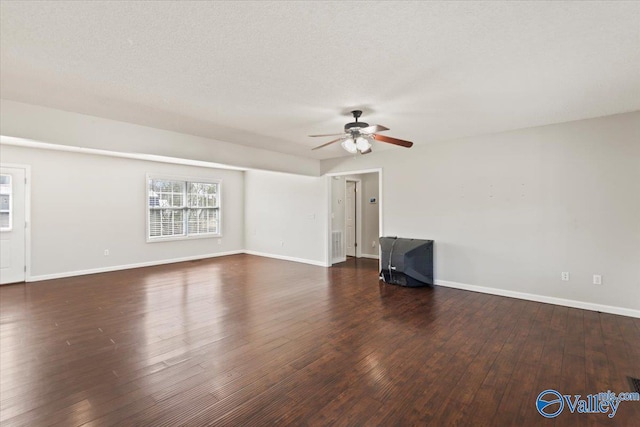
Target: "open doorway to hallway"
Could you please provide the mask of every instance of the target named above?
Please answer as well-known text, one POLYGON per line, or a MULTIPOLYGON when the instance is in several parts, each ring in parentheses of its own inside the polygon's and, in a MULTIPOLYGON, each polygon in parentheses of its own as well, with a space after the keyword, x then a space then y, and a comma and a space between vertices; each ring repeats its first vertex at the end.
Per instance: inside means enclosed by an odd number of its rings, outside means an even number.
POLYGON ((381 171, 375 170, 373 171, 361 171, 335 175, 331 177, 330 218, 330 234, 329 239, 330 259, 332 265, 346 261, 347 257, 379 259, 379 237, 381 233, 382 215, 381 192, 381 171))

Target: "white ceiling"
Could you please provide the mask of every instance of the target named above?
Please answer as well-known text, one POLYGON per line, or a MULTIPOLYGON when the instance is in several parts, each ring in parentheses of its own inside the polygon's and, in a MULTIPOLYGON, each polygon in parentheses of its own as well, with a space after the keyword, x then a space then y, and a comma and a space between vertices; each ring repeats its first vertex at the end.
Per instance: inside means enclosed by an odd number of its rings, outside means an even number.
MULTIPOLYGON (((331 138, 309 138, 307 134, 340 132, 349 118, 344 114, 356 107, 364 110, 363 121, 389 126, 387 135, 414 141, 417 145, 456 138, 640 110, 640 2, 234 2, 73 2, 1 2, 1 98, 15 100, 320 159, 345 155, 338 145, 311 152, 311 148, 331 138)), ((388 145, 387 149, 406 150, 388 145)))

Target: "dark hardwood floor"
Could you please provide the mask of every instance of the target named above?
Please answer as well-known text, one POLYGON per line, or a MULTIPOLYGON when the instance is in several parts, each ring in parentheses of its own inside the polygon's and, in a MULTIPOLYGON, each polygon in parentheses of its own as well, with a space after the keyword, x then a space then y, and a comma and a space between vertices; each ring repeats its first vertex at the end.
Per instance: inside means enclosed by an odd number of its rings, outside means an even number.
POLYGON ((236 256, 34 283, 0 287, 1 339, 0 426, 73 426, 274 425, 467 425, 471 426, 554 425, 640 425, 640 402, 621 402, 614 419, 604 414, 571 414, 567 408, 555 419, 544 419, 535 408, 536 396, 545 389, 555 389, 566 395, 631 391, 626 376, 640 377, 640 319, 599 313, 439 287, 412 289, 379 283, 376 260, 354 259, 330 269, 246 255, 236 256))

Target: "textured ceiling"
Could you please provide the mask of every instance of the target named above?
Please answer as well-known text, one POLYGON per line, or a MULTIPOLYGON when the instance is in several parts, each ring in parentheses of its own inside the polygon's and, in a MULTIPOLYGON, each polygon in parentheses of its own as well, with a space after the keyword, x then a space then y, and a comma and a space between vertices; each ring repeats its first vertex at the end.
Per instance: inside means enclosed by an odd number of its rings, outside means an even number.
POLYGON ((1 98, 41 105, 315 158, 327 158, 345 155, 338 145, 313 152, 309 149, 330 139, 310 139, 307 134, 340 132, 348 118, 344 114, 355 107, 365 110, 362 120, 390 127, 387 135, 414 141, 418 145, 455 138, 640 110, 640 2, 266 2, 83 2, 1 2, 1 98))

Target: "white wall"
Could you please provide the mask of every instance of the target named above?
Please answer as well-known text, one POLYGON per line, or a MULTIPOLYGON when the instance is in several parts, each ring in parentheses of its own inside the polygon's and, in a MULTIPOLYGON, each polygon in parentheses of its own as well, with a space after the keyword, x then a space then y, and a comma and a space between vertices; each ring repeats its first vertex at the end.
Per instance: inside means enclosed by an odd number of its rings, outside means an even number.
POLYGON ((342 176, 331 177, 331 207, 332 219, 331 223, 332 225, 331 229, 337 231, 339 230, 344 232, 345 222, 345 178, 342 176))
POLYGON ((328 184, 325 178, 300 176, 273 172, 247 171, 245 175, 245 244, 248 252, 295 260, 320 265, 327 265, 327 224, 328 184))
POLYGON ((319 161, 220 141, 112 120, 7 100, 0 100, 0 135, 23 138, 49 143, 127 153, 139 153, 212 162, 243 167, 282 171, 315 176, 319 176, 319 161))
POLYGON ((154 263, 183 258, 195 258, 220 253, 242 251, 244 247, 244 172, 177 165, 92 155, 1 145, 0 150, 2 163, 31 164, 31 215, 32 257, 31 274, 35 280, 89 271, 110 269, 125 266, 154 263), (146 173, 222 179, 222 244, 216 238, 146 243, 146 173), (103 250, 109 248, 110 256, 104 256, 103 250))
POLYGON ((383 167, 384 205, 384 234, 435 240, 436 277, 441 283, 456 286, 472 285, 486 287, 492 292, 532 294, 557 302, 563 300, 635 310, 640 310, 640 112, 528 129, 407 149, 398 148, 355 158, 335 159, 321 162, 323 173, 383 167), (603 285, 592 285, 593 274, 603 275, 603 285), (572 273, 570 282, 559 281, 562 270, 572 273))

